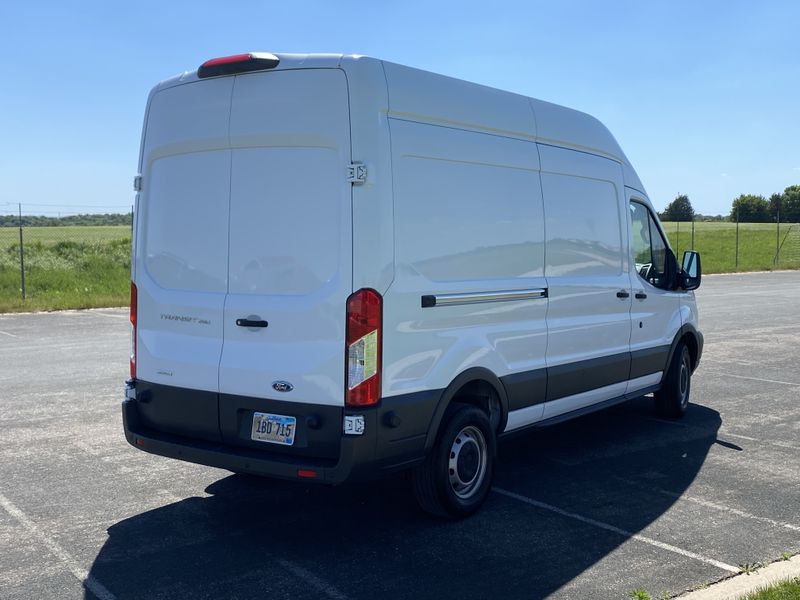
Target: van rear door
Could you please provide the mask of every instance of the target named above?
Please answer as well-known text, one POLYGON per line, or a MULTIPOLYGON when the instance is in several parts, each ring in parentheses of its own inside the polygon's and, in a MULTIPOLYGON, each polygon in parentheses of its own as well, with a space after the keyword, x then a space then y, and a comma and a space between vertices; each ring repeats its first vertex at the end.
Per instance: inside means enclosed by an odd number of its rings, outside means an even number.
POLYGON ((346 168, 351 159, 347 81, 341 69, 304 69, 237 75, 232 97, 230 121, 231 158, 228 292, 224 309, 224 340, 219 371, 219 417, 223 440, 230 443, 276 449, 275 445, 251 440, 254 412, 274 413, 297 418, 297 430, 292 452, 310 446, 321 449, 321 444, 308 442, 314 431, 304 429, 308 418, 334 428, 337 448, 329 448, 332 457, 338 450, 344 392, 345 304, 352 287, 351 210, 351 185, 346 178, 346 168))
POLYGON ((215 440, 220 439, 217 412, 218 371, 223 339, 223 309, 228 283, 228 223, 231 151, 228 146, 228 124, 233 77, 179 85, 160 90, 151 97, 145 129, 142 159, 142 188, 137 205, 137 239, 135 247, 134 280, 138 290, 137 348, 137 378, 142 385, 159 384, 176 388, 173 394, 153 394, 152 401, 140 403, 143 423, 171 432, 215 440))

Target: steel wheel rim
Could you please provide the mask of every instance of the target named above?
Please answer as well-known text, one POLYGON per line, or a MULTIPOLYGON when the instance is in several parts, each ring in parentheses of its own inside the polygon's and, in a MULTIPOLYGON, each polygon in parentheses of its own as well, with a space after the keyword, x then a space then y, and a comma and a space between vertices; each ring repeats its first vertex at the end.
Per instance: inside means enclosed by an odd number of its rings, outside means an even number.
POLYGON ((487 444, 483 433, 477 426, 469 425, 459 431, 454 438, 449 454, 448 465, 449 482, 455 495, 461 499, 469 499, 477 493, 485 478, 488 460, 487 444))
POLYGON ((687 361, 685 359, 681 361, 681 365, 679 373, 679 387, 681 398, 681 404, 684 408, 688 403, 689 372, 687 361))

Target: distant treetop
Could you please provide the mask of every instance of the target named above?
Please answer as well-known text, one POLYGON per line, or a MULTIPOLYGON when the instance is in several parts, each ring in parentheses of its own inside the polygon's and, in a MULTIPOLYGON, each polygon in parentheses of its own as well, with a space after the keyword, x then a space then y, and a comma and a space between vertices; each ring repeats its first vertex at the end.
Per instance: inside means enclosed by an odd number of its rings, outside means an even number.
POLYGON ((800 185, 793 185, 786 188, 781 196, 780 203, 780 218, 782 222, 789 222, 796 223, 800 222, 800 185))
POLYGON ((762 223, 771 221, 770 208, 770 204, 762 195, 742 194, 733 201, 730 217, 731 222, 732 221, 762 223))
POLYGON ((684 194, 681 194, 674 199, 664 210, 661 216, 662 220, 669 221, 692 221, 694 217, 695 213, 688 196, 684 194))

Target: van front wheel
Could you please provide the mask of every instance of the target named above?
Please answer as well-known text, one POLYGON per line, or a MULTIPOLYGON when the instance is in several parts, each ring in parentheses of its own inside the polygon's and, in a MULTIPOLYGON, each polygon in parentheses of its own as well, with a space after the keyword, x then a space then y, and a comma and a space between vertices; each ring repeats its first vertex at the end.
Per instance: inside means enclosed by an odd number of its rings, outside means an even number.
POLYGON ((458 405, 455 409, 450 409, 442 426, 436 442, 423 463, 414 470, 412 476, 415 495, 422 509, 437 516, 458 518, 468 516, 480 508, 489 493, 492 482, 496 439, 487 415, 476 406, 458 405))
POLYGON ((671 364, 664 380, 662 389, 655 393, 655 405, 657 413, 663 416, 673 418, 679 418, 684 415, 688 407, 691 384, 691 359, 688 347, 684 343, 680 343, 676 349, 671 364))

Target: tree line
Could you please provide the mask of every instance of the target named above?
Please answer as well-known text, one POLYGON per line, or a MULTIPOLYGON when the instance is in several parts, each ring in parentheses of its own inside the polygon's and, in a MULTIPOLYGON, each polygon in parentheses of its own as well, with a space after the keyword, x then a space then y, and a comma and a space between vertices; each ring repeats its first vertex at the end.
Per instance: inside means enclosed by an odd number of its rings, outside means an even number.
MULTIPOLYGON (((122 225, 132 226, 132 213, 108 213, 106 214, 83 214, 60 217, 37 216, 31 215, 23 215, 21 219, 23 227, 43 227, 66 226, 99 226, 122 225)), ((15 215, 0 215, 0 227, 18 227, 20 223, 20 218, 15 215)))
POLYGON ((664 221, 730 221, 767 223, 780 221, 796 223, 800 222, 800 185, 793 185, 788 187, 781 193, 772 194, 769 199, 759 195, 743 194, 734 199, 732 203, 730 214, 726 216, 706 216, 695 212, 687 195, 678 195, 658 216, 664 221))

